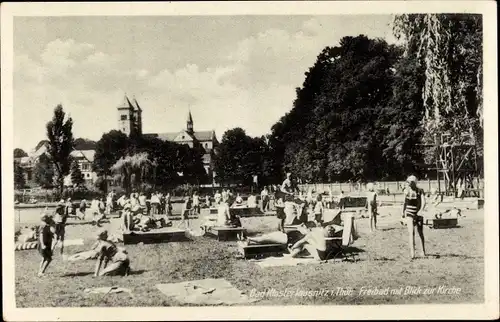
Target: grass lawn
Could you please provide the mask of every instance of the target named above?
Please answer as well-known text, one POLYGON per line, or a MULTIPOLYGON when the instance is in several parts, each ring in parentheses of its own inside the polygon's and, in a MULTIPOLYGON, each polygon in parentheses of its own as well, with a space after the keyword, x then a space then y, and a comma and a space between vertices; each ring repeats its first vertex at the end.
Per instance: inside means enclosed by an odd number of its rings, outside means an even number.
MULTIPOLYGON (((177 306, 181 304, 165 296, 156 289, 155 284, 178 282, 208 278, 225 278, 237 288, 250 294, 254 291, 265 291, 272 289, 279 291, 333 290, 328 296, 300 296, 280 297, 266 296, 252 305, 357 304, 462 303, 482 303, 484 299, 484 243, 483 210, 472 210, 464 211, 465 218, 459 219, 459 228, 436 230, 425 228, 428 257, 409 261, 408 256, 406 228, 399 223, 399 210, 382 207, 378 231, 369 234, 367 218, 356 220, 361 237, 353 245, 361 250, 358 262, 343 262, 337 261, 320 264, 285 267, 261 268, 253 262, 235 258, 236 242, 219 242, 206 237, 200 237, 188 242, 148 245, 127 245, 133 273, 126 277, 93 277, 95 261, 88 261, 71 263, 63 262, 57 251, 45 277, 40 278, 36 276, 40 258, 36 250, 17 251, 15 261, 16 307, 161 306, 177 306), (410 286, 435 289, 434 294, 374 295, 360 295, 360 289, 398 289, 410 286), (88 295, 83 292, 87 287, 125 286, 133 291, 133 299, 128 294, 88 295), (461 288, 456 294, 439 294, 437 290, 439 286, 461 288), (337 288, 350 288, 354 291, 348 295, 336 295, 337 288)), ((92 235, 96 228, 90 225, 74 222, 67 227, 67 239, 84 238, 86 246, 66 247, 65 253, 69 254, 85 249, 93 242, 92 235)), ((243 218, 243 225, 251 231, 258 232, 272 231, 277 225, 275 217, 243 218)), ((108 225, 111 232, 116 228, 117 222, 113 221, 108 225)), ((417 242, 417 255, 421 252, 417 242)))

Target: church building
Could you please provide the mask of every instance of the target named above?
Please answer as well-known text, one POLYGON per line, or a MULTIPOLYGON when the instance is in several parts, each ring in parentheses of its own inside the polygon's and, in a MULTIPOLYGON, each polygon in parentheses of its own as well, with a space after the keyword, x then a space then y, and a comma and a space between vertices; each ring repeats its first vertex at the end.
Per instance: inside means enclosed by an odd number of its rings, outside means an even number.
POLYGON ((190 111, 187 117, 186 128, 176 132, 153 133, 143 134, 142 129, 142 110, 135 98, 130 101, 126 95, 123 102, 118 108, 118 129, 129 136, 134 131, 140 135, 159 138, 164 141, 174 142, 180 144, 186 144, 191 147, 198 145, 204 148, 205 152, 202 158, 205 170, 210 177, 213 177, 213 157, 215 150, 219 144, 214 130, 196 131, 195 132, 193 118, 190 111))

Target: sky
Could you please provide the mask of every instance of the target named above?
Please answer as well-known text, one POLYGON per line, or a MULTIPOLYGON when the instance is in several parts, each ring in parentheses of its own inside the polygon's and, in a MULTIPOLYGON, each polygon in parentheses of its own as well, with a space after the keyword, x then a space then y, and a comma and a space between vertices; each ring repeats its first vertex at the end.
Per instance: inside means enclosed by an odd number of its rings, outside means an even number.
POLYGON ((394 44, 391 27, 392 15, 332 15, 326 16, 191 16, 110 17, 100 16, 52 17, 14 17, 14 147, 21 148, 28 152, 41 140, 46 138, 45 125, 51 119, 54 108, 59 104, 73 118, 73 136, 97 140, 106 132, 117 128, 118 118, 117 107, 123 100, 125 94, 131 98, 135 97, 143 109, 143 133, 174 132, 185 128, 188 111, 192 112, 195 130, 215 130, 219 141, 226 130, 241 126, 251 137, 269 133, 271 126, 292 108, 296 88, 302 85, 307 69, 313 65, 317 56, 324 47, 337 45, 342 37, 363 34, 369 37, 381 37, 394 44))

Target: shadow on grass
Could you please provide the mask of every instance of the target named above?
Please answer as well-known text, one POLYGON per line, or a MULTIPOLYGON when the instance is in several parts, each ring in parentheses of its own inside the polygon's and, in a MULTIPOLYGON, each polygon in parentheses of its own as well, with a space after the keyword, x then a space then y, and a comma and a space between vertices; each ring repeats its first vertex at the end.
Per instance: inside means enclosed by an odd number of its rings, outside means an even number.
POLYGON ((484 258, 481 256, 472 256, 457 254, 427 254, 426 258, 434 258, 438 259, 442 257, 449 258, 454 258, 469 259, 473 259, 484 258))
MULTIPOLYGON (((79 272, 75 273, 68 273, 60 276, 63 277, 80 277, 92 275, 95 273, 93 272, 79 272)), ((128 274, 129 276, 132 275, 141 275, 146 272, 148 271, 143 269, 137 270, 133 270, 132 268, 128 274)))
POLYGON ((429 227, 430 229, 437 230, 442 230, 457 229, 462 229, 466 227, 458 225, 457 226, 449 227, 435 228, 429 227))
POLYGON ((66 223, 66 226, 74 226, 87 225, 91 225, 91 222, 89 221, 78 221, 76 222, 70 222, 66 223))
POLYGON ((381 257, 379 258, 374 258, 373 261, 395 261, 397 260, 393 258, 381 257))
POLYGON ((351 246, 349 246, 344 248, 344 252, 351 253, 361 253, 365 252, 364 250, 357 247, 351 246))
POLYGON ((134 270, 132 267, 130 271, 128 274, 129 276, 132 275, 141 275, 146 272, 148 271, 143 269, 139 270, 134 270))
POLYGON ((92 275, 95 273, 93 272, 79 272, 75 273, 69 273, 61 275, 61 277, 80 277, 92 275))
POLYGON ((396 228, 393 227, 391 228, 377 229, 380 231, 385 231, 383 232, 388 231, 395 230, 396 228))

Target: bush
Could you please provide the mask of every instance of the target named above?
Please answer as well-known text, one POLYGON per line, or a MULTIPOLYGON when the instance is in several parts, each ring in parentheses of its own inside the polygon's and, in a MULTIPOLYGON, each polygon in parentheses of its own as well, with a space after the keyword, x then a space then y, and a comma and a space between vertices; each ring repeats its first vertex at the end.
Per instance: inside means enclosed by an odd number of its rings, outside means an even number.
POLYGON ((21 190, 16 190, 14 196, 15 200, 17 200, 21 203, 29 203, 33 198, 38 202, 36 203, 56 202, 62 199, 66 200, 67 198, 71 198, 73 200, 80 200, 85 199, 90 200, 96 197, 101 197, 103 194, 99 190, 95 189, 89 189, 84 187, 72 188, 71 187, 64 189, 61 195, 56 189, 36 189, 20 191, 21 190))
POLYGON ((60 197, 57 190, 49 189, 26 189, 24 190, 16 190, 14 194, 14 198, 21 203, 28 203, 31 199, 35 199, 38 203, 47 202, 53 202, 57 201, 60 197))

